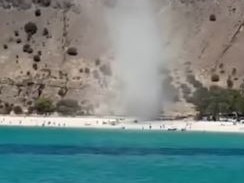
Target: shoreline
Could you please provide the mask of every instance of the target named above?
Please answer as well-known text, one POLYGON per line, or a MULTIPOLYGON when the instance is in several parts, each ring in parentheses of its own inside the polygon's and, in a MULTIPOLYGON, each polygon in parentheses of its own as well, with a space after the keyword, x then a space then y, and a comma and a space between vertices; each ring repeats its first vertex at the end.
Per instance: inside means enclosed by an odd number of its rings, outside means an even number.
POLYGON ((46 117, 16 116, 0 116, 0 126, 13 127, 31 127, 54 128, 65 128, 88 129, 118 129, 129 130, 138 130, 142 131, 146 130, 155 131, 175 131, 206 132, 221 132, 240 133, 244 133, 244 124, 235 124, 232 122, 220 122, 198 121, 187 120, 177 121, 144 121, 135 123, 135 119, 131 118, 107 117, 98 117, 94 116, 80 117, 46 117))

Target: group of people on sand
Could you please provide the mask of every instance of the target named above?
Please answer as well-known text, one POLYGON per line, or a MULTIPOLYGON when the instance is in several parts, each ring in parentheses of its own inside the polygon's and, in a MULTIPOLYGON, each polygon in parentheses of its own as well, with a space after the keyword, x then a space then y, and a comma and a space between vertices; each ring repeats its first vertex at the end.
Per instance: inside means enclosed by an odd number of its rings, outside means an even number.
POLYGON ((33 126, 50 127, 65 127, 67 126, 66 123, 60 123, 49 121, 33 121, 35 120, 26 121, 25 123, 21 120, 12 120, 3 118, 1 119, 0 120, 0 125, 5 126, 6 124, 6 126, 10 125, 17 126, 33 126))

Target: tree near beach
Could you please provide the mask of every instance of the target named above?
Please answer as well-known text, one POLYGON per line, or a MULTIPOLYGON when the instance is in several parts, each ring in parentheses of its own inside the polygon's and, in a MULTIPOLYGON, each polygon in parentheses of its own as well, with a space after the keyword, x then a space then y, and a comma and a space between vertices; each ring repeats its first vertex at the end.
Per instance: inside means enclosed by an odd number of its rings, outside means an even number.
POLYGON ((77 113, 80 109, 80 107, 77 101, 70 99, 63 99, 65 100, 61 100, 57 103, 56 108, 57 112, 60 114, 67 116, 72 115, 72 116, 77 114, 77 113))
POLYGON ((14 113, 17 114, 23 114, 23 110, 22 110, 21 106, 14 106, 13 109, 14 113))
POLYGON ((46 98, 40 98, 36 100, 34 110, 35 108, 35 111, 39 114, 49 114, 55 111, 55 106, 54 106, 52 101, 50 99, 46 98))
POLYGON ((230 113, 244 114, 244 98, 239 90, 232 89, 219 87, 217 86, 211 86, 210 88, 206 88, 202 87, 196 89, 192 96, 189 96, 190 100, 196 107, 196 109, 199 113, 200 118, 204 115, 213 116, 211 117, 215 120, 219 120, 219 115, 224 114, 232 114, 230 113))

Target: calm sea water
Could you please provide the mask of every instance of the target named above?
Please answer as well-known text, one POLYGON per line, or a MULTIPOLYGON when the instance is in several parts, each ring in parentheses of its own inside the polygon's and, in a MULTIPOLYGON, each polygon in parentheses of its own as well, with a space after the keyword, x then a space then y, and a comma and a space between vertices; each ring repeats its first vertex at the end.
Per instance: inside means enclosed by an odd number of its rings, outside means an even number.
POLYGON ((55 129, 19 128, 0 128, 0 183, 110 183, 213 183, 244 183, 244 135, 238 134, 178 133, 121 131, 99 130, 55 129))

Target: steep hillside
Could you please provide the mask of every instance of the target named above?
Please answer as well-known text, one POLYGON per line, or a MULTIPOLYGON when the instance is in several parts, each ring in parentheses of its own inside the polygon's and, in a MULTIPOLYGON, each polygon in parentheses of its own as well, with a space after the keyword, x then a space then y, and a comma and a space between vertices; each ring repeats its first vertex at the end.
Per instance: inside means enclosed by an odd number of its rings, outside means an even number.
MULTIPOLYGON (((184 95, 184 92, 188 92, 192 93, 195 89, 194 85, 199 81, 205 86, 208 87, 214 85, 239 89, 244 79, 243 53, 242 49, 244 42, 243 26, 244 20, 243 12, 244 8, 244 2, 239 0, 183 0, 179 1, 169 1, 167 8, 164 7, 160 17, 161 20, 165 20, 161 17, 166 15, 169 19, 167 24, 168 32, 166 40, 164 41, 165 49, 169 51, 171 57, 166 61, 170 64, 171 70, 171 75, 173 78, 174 84, 181 91, 181 95, 184 95)), ((179 112, 187 107, 189 112, 192 107, 185 103, 180 101, 178 109, 175 110, 179 112)), ((162 31, 164 30, 165 21, 162 21, 162 31)), ((161 3, 166 1, 157 1, 161 3)))
POLYGON ((175 5, 175 9, 177 9, 176 16, 177 22, 182 22, 186 25, 181 27, 183 29, 177 29, 176 34, 182 34, 182 51, 181 58, 184 62, 192 65, 192 70, 196 73, 196 77, 205 84, 208 85, 212 84, 211 77, 212 74, 216 74, 220 76, 220 81, 214 84, 218 83, 223 86, 226 85, 226 79, 230 76, 236 81, 234 86, 238 88, 241 81, 242 83, 243 71, 242 62, 243 54, 242 50, 243 40, 243 23, 244 19, 243 15, 244 3, 243 1, 230 0, 218 1, 210 1, 206 0, 204 1, 181 1, 185 3, 175 5))
POLYGON ((11 1, 9 0, 0 0, 0 30, 1 34, 0 41, 1 46, 0 53, 0 81, 1 85, 0 92, 0 98, 2 102, 0 106, 3 110, 6 104, 24 105, 25 107, 32 106, 35 100, 40 97, 45 97, 50 98, 54 101, 58 101, 63 98, 77 99, 85 111, 94 112, 94 106, 98 107, 101 97, 108 86, 107 79, 111 74, 110 66, 106 59, 103 58, 107 50, 106 28, 105 24, 101 18, 102 10, 100 3, 93 3, 89 0, 77 2, 72 1, 28 0, 11 1))
MULTIPOLYGON (((27 109, 32 106, 37 98, 41 97, 50 98, 55 102, 65 98, 77 99, 84 113, 105 113, 114 112, 109 99, 113 100, 116 96, 111 87, 112 80, 113 48, 110 43, 104 12, 105 8, 113 8, 116 4, 116 0, 0 0, 0 82, 0 97, 1 103, 0 107, 3 113, 6 105, 20 105, 27 109)), ((179 89, 179 101, 169 109, 177 113, 194 111, 193 106, 185 103, 184 94, 184 88, 188 87, 190 92, 194 92, 194 85, 189 79, 189 75, 206 86, 216 85, 239 88, 244 78, 243 53, 244 37, 243 31, 244 19, 244 1, 238 0, 152 0, 157 18, 160 25, 162 36, 163 54, 162 65, 163 69, 169 70, 170 80, 174 87, 167 87, 166 94, 172 95, 172 90, 179 89)))

